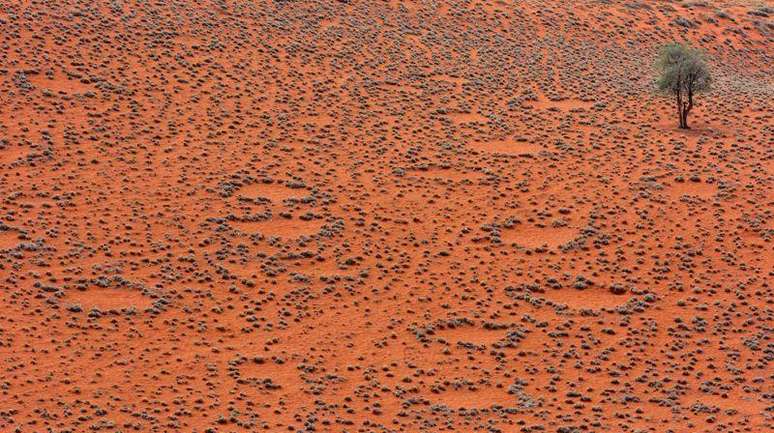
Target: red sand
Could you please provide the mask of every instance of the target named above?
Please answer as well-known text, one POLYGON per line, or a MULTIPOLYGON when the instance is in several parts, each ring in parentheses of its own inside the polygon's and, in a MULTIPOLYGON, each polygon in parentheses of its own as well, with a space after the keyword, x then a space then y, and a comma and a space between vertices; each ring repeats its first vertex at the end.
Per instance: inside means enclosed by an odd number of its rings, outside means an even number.
POLYGON ((563 432, 770 432, 772 403, 772 167, 772 11, 748 2, 464 2, 360 1, 66 2, 3 2, 0 12, 3 42, 0 81, 0 432, 563 432), (684 38, 707 51, 715 78, 714 91, 700 98, 688 131, 677 130, 672 102, 652 93, 653 60, 660 44, 684 38))

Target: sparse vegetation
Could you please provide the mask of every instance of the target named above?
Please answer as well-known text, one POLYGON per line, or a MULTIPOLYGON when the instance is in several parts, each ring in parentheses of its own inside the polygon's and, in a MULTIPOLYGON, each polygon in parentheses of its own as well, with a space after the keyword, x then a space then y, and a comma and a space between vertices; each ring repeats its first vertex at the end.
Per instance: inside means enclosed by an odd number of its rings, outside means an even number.
POLYGON ((687 45, 678 43, 672 43, 663 47, 659 55, 657 66, 660 72, 657 84, 660 91, 675 98, 679 121, 679 128, 688 129, 688 115, 693 108, 695 95, 710 88, 711 79, 710 74, 702 53, 698 50, 687 45))
POLYGON ((771 17, 748 13, 764 2, 597 0, 583 2, 449 1, 302 1, 191 1, 4 1, 0 21, 0 352, 0 432, 332 433, 499 432, 540 433, 628 432, 755 433, 770 430, 774 275, 770 252, 774 236, 771 55, 771 17), (690 41, 719 66, 711 100, 690 113, 694 132, 675 128, 673 100, 653 92, 655 49, 673 40, 690 41))

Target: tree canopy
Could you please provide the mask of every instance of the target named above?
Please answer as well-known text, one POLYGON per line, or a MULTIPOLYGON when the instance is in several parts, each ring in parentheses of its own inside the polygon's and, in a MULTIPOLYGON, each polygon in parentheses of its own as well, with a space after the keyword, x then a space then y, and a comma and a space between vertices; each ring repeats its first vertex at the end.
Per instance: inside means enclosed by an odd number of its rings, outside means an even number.
POLYGON ((689 46, 678 43, 671 43, 661 49, 656 65, 660 73, 657 82, 658 89, 663 92, 674 96, 677 104, 679 120, 680 128, 688 128, 687 117, 694 105, 694 96, 698 93, 709 90, 711 82, 711 77, 702 52, 689 46))

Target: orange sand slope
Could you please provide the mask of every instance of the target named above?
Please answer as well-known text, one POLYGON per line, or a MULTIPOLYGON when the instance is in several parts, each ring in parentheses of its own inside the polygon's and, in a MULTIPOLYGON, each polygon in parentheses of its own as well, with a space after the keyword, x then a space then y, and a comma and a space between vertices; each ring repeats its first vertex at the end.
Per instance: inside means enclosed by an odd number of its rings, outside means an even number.
POLYGON ((772 305, 774 214, 773 74, 774 9, 753 1, 460 1, 54 1, 0 1, 0 366, 0 432, 534 432, 765 432, 773 424, 772 305), (715 84, 691 114, 692 131, 678 131, 672 102, 653 94, 653 64, 658 47, 677 38, 707 51, 715 84))

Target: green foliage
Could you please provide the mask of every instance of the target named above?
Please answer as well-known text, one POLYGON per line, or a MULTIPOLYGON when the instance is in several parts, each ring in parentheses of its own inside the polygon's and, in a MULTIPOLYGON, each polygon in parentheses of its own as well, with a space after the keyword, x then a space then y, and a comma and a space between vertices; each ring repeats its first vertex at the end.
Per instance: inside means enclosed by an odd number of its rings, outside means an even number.
POLYGON ((708 90, 712 81, 701 51, 679 43, 672 43, 662 47, 657 63, 660 74, 657 84, 660 91, 674 93, 678 91, 689 92, 693 94, 708 90))

